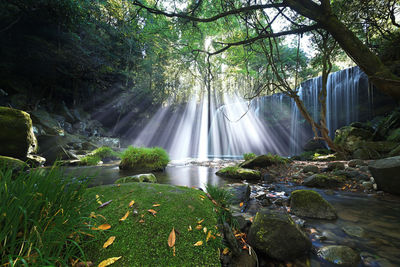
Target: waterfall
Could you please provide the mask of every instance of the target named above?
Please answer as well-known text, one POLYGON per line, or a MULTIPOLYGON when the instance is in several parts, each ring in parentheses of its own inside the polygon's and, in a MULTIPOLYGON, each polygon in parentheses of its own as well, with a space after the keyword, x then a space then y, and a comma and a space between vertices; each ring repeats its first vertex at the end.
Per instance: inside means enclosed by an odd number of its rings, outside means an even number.
MULTIPOLYGON (((280 93, 267 96, 257 97, 249 102, 237 95, 231 95, 225 94, 219 97, 213 95, 210 105, 204 96, 200 98, 195 96, 187 103, 176 108, 168 106, 160 109, 134 138, 132 144, 140 146, 160 146, 166 149, 174 160, 189 157, 205 158, 214 157, 240 157, 245 153, 252 152, 257 154, 274 153, 286 156, 295 155, 301 153, 307 140, 313 137, 313 133, 309 124, 301 115, 293 100, 284 94, 280 93), (208 123, 208 113, 212 119, 208 123), (209 105, 212 109, 208 110, 209 105)), ((327 85, 327 126, 332 138, 336 129, 355 121, 363 121, 371 119, 378 94, 369 84, 367 76, 357 67, 353 67, 329 75, 327 85)), ((319 121, 320 107, 318 100, 322 84, 322 78, 318 77, 304 82, 298 87, 298 95, 314 120, 319 121)), ((382 100, 379 105, 384 105, 382 100)))

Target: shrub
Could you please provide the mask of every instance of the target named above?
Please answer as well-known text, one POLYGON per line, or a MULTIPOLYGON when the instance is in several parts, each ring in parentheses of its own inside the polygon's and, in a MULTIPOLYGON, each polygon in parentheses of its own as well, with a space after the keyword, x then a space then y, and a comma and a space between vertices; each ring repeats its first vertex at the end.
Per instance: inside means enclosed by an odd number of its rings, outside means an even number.
POLYGON ((256 157, 256 154, 252 153, 247 153, 243 154, 243 157, 245 161, 252 159, 256 157))
POLYGON ((121 157, 122 159, 120 165, 120 169, 131 169, 151 171, 157 171, 162 170, 166 167, 169 162, 169 157, 166 151, 159 147, 148 148, 142 147, 137 147, 129 146, 123 153, 121 157))
POLYGON ((104 146, 97 149, 93 151, 88 155, 80 159, 80 165, 96 165, 101 161, 109 161, 114 159, 118 159, 120 158, 120 154, 114 151, 109 147, 104 146))
POLYGON ((81 233, 89 231, 80 212, 86 202, 82 201, 82 196, 88 182, 81 179, 63 177, 63 172, 54 167, 49 171, 41 169, 15 173, 8 166, 0 166, 0 265, 18 266, 23 265, 46 266, 44 265, 60 266, 69 264, 69 260, 82 259, 84 255, 78 243, 85 237, 81 233))

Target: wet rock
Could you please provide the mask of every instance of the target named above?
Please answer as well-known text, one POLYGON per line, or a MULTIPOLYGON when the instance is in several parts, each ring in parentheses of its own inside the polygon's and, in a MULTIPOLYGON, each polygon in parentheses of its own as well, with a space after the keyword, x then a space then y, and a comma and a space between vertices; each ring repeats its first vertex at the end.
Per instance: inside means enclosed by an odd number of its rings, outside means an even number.
POLYGON ((36 153, 38 146, 37 140, 34 134, 32 125, 32 121, 29 114, 23 111, 9 108, 5 107, 0 107, 0 155, 21 159, 25 159, 27 154, 36 153))
POLYGON ((355 150, 352 155, 353 158, 358 159, 366 160, 371 159, 377 159, 381 158, 381 154, 375 150, 371 148, 367 147, 362 147, 355 150))
POLYGON ((116 184, 121 183, 138 182, 157 183, 157 179, 155 175, 151 173, 147 173, 149 174, 140 174, 132 176, 129 176, 117 179, 115 182, 116 184))
POLYGON ((337 218, 336 212, 332 205, 328 202, 318 193, 312 190, 297 190, 292 192, 290 199, 291 212, 298 216, 311 218, 332 220, 337 218))
POLYGON ((235 257, 233 260, 233 261, 230 266, 241 267, 254 267, 258 266, 258 261, 256 253, 253 250, 251 254, 249 254, 249 252, 242 250, 239 256, 235 257))
POLYGON ((113 148, 119 148, 120 146, 120 140, 119 138, 103 137, 92 137, 91 140, 96 143, 99 147, 104 146, 110 147, 113 148))
POLYGON ((392 157, 370 162, 369 169, 374 178, 377 185, 378 185, 378 189, 391 193, 400 194, 400 156, 392 157))
POLYGON ((258 250, 272 258, 280 260, 293 260, 306 254, 311 248, 311 242, 304 232, 294 222, 287 213, 269 210, 265 210, 257 213, 255 217, 252 225, 250 228, 248 236, 249 244, 258 250))
POLYGON ((360 166, 364 166, 368 164, 363 160, 359 159, 353 159, 349 161, 348 164, 349 167, 353 167, 354 168, 360 166))
POLYGON ((315 173, 319 173, 319 169, 318 166, 312 165, 308 165, 304 167, 302 171, 304 172, 302 173, 308 173, 310 172, 314 174, 315 173))
POLYGON ((368 166, 362 166, 358 169, 362 172, 369 172, 368 166))
POLYGON ((39 125, 45 130, 46 134, 63 136, 64 134, 63 123, 66 119, 60 116, 55 118, 55 115, 50 115, 47 111, 43 110, 37 110, 31 112, 32 120, 35 126, 39 125))
POLYGON ((332 177, 327 175, 321 174, 315 174, 303 180, 303 185, 310 187, 325 188, 332 188, 340 186, 343 181, 340 177, 332 177))
POLYGON ((313 138, 309 140, 308 140, 303 147, 303 150, 306 151, 315 151, 319 149, 326 149, 326 147, 324 143, 321 140, 317 140, 313 138))
POLYGON ((349 247, 345 246, 328 246, 321 248, 318 252, 318 256, 325 260, 326 260, 334 264, 336 264, 342 266, 356 266, 360 262, 360 258, 359 254, 349 247))
POLYGON ((343 162, 331 162, 329 163, 328 163, 327 167, 328 171, 340 170, 344 170, 345 168, 345 166, 343 162))
POLYGON ((261 155, 246 161, 240 164, 239 163, 239 167, 251 169, 258 168, 266 168, 270 166, 274 165, 278 163, 275 159, 274 161, 274 157, 270 155, 261 155))
POLYGON ((259 171, 250 169, 242 168, 234 166, 235 167, 227 167, 220 170, 216 172, 216 175, 224 177, 233 178, 231 179, 251 180, 258 180, 261 178, 261 174, 259 171))
POLYGON ((24 162, 18 159, 10 157, 4 156, 0 156, 0 167, 6 166, 11 169, 12 169, 13 172, 18 172, 20 171, 29 169, 29 166, 24 162))
POLYGON ((27 155, 26 160, 27 164, 32 167, 39 167, 43 166, 46 161, 46 159, 40 156, 36 155, 35 155, 29 154, 31 155, 27 155))
POLYGON ((360 237, 364 237, 365 233, 364 229, 362 227, 358 226, 347 225, 343 227, 342 228, 342 229, 347 235, 362 238, 360 237))
POLYGON ((269 173, 267 173, 263 175, 263 181, 267 183, 273 183, 275 179, 275 177, 269 173))
POLYGON ((229 247, 233 253, 234 256, 239 256, 241 252, 239 245, 234 235, 233 234, 231 227, 225 222, 223 225, 223 231, 224 239, 229 247))
POLYGON ((365 129, 356 127, 349 126, 345 126, 335 131, 335 135, 334 142, 348 151, 355 151, 358 147, 359 149, 359 143, 362 141, 372 140, 373 134, 374 133, 370 130, 365 129))
POLYGON ((387 259, 383 258, 379 258, 376 256, 372 254, 365 252, 361 252, 360 255, 362 260, 363 266, 370 267, 394 267, 394 265, 390 263, 387 259))
POLYGON ((225 187, 232 195, 231 203, 234 205, 238 204, 242 202, 247 203, 250 197, 250 186, 247 184, 235 183, 237 184, 230 184, 225 187))
POLYGON ((361 186, 366 190, 369 190, 373 188, 373 183, 369 181, 364 181, 366 182, 362 182, 361 186))

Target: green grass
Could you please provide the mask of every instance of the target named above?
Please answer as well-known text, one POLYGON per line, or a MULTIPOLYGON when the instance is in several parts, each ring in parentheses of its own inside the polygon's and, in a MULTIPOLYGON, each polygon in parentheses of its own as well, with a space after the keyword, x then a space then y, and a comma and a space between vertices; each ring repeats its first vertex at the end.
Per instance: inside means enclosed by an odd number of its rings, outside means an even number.
POLYGON ((121 157, 122 159, 120 165, 120 169, 133 169, 140 170, 155 171, 162 170, 166 167, 169 162, 169 157, 166 151, 159 147, 148 148, 142 147, 135 147, 129 146, 123 153, 121 157))
POLYGON ((97 232, 94 241, 86 244, 84 248, 89 259, 96 265, 101 261, 111 257, 123 256, 116 264, 116 266, 220 266, 219 254, 218 250, 222 245, 221 238, 215 235, 219 232, 215 227, 217 223, 214 204, 206 197, 204 192, 190 188, 167 185, 140 183, 128 183, 118 186, 114 185, 97 187, 88 189, 85 197, 89 203, 95 199, 97 194, 102 202, 113 200, 109 205, 101 209, 96 209, 99 205, 95 203, 85 212, 88 216, 92 211, 105 217, 98 216, 90 222, 97 225, 107 223, 111 225, 111 229, 97 232), (177 229, 176 240, 176 256, 173 256, 173 249, 169 247, 167 241, 172 228, 177 229), (194 229, 202 219, 201 225, 211 231, 216 238, 206 242, 206 235, 202 230, 194 229), (117 237, 112 245, 104 249, 102 244, 111 236, 117 237), (127 219, 121 222, 119 220, 129 210, 131 212, 127 219), (149 208, 157 211, 156 216, 147 211, 149 208), (202 246, 192 246, 198 241, 204 241, 202 246), (136 202, 131 209, 128 205, 132 199, 136 202), (131 214, 135 209, 139 213, 135 215, 131 214), (157 207, 153 207, 153 204, 161 204, 157 207), (189 224, 193 230, 188 231, 189 224), (143 223, 138 222, 143 219, 143 223))
POLYGON ((112 148, 104 146, 97 149, 93 151, 88 155, 80 159, 80 165, 96 165, 101 161, 107 160, 118 159, 120 158, 120 154, 112 150, 112 148))
POLYGON ((222 223, 226 222, 233 228, 234 228, 238 229, 238 225, 237 220, 234 219, 231 212, 230 207, 233 197, 232 193, 228 190, 224 188, 220 187, 216 185, 207 184, 206 186, 206 190, 210 195, 219 205, 217 215, 219 224, 224 224, 222 223))
POLYGON ((252 153, 247 153, 243 154, 243 157, 245 161, 252 159, 256 157, 256 154, 252 153))
POLYGON ((86 187, 86 182, 81 179, 65 177, 61 170, 54 168, 47 171, 41 170, 30 170, 30 172, 23 172, 15 173, 9 168, 1 165, 0 170, 0 265, 23 266, 67 265, 70 259, 84 258, 83 252, 80 248, 80 242, 86 238, 82 232, 90 231, 84 223, 85 219, 80 212, 86 202, 81 200, 86 187))

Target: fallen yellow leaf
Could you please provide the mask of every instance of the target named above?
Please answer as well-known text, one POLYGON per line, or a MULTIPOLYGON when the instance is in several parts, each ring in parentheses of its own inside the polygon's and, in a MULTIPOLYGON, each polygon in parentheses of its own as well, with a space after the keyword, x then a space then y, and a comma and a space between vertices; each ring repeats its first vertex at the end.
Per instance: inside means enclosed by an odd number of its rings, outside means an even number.
POLYGON ((99 205, 102 205, 103 204, 100 200, 99 194, 98 196, 96 193, 96 200, 99 205))
POLYGON ((192 228, 189 224, 188 231, 192 231, 192 228))
POLYGON ((100 263, 98 266, 99 267, 103 267, 108 266, 114 263, 119 260, 122 256, 118 257, 115 257, 109 258, 105 260, 104 260, 101 262, 100 263))
POLYGON ((122 184, 117 184, 117 187, 120 187, 121 185, 122 184))
POLYGON ((211 237, 211 233, 212 235, 211 231, 209 231, 206 238, 206 242, 208 242, 211 237))
POLYGON ((127 211, 123 217, 118 220, 121 221, 122 221, 126 220, 129 215, 130 211, 127 211))
POLYGON ((226 249, 225 247, 222 253, 225 255, 229 253, 229 248, 226 247, 226 249))
POLYGON ((114 241, 116 237, 114 236, 112 236, 103 244, 103 248, 106 248, 111 245, 114 241))
POLYGON ((203 228, 202 225, 197 225, 196 228, 197 230, 201 230, 203 228))
POLYGON ((107 230, 111 228, 111 225, 107 224, 103 224, 97 227, 92 227, 92 230, 107 230))
POLYGON ((241 208, 243 206, 243 202, 242 201, 239 205, 241 208))
POLYGON ((173 246, 173 256, 175 257, 176 256, 175 251, 175 246, 173 246))
POLYGON ((197 224, 200 224, 205 220, 203 219, 199 221, 198 220, 197 224))
POLYGON ((173 228, 169 235, 168 242, 169 247, 173 247, 175 245, 176 237, 174 228, 173 228))
POLYGON ((146 222, 142 219, 138 221, 140 222, 138 223, 142 223, 146 222))
POLYGON ((205 197, 206 196, 200 195, 200 198, 204 199, 205 197))
POLYGON ((203 231, 206 235, 207 231, 207 227, 204 227, 203 230, 203 231))
POLYGON ((131 202, 130 200, 129 207, 132 207, 134 205, 135 201, 133 199, 131 202))
POLYGON ((92 218, 96 218, 95 212, 91 212, 89 217, 92 218))
POLYGON ((153 214, 151 215, 157 216, 155 214, 158 212, 152 209, 150 209, 147 211, 153 214))
POLYGON ((161 205, 159 204, 153 204, 153 207, 159 207, 161 205))
POLYGON ((199 241, 195 243, 194 246, 202 246, 203 245, 203 241, 199 241))

